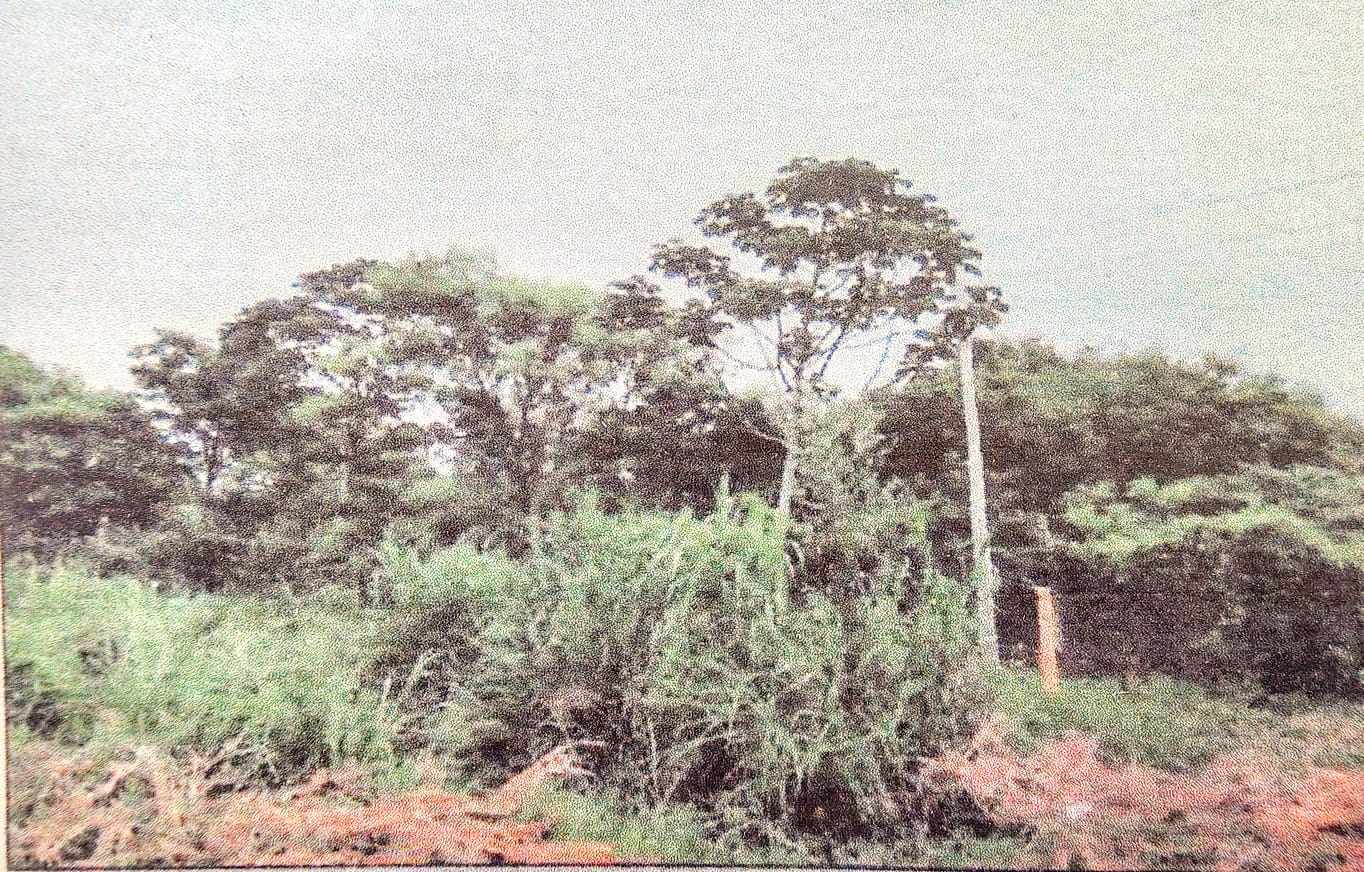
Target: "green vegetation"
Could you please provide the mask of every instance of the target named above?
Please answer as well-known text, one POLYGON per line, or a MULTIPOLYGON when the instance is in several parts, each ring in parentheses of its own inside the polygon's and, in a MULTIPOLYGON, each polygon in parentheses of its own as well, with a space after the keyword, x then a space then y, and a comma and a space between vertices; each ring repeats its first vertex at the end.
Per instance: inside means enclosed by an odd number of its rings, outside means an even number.
POLYGON ((1279 470, 1253 466, 1235 474, 1182 479, 1163 485, 1146 478, 1134 480, 1121 499, 1110 485, 1076 489, 1064 499, 1064 518, 1077 534, 1066 550, 1072 573, 1084 572, 1084 583, 1067 590, 1090 609, 1104 608, 1111 626, 1124 628, 1128 638, 1109 640, 1108 658, 1123 658, 1175 675, 1221 683, 1258 684, 1267 691, 1349 692, 1359 687, 1362 656, 1361 580, 1364 576, 1364 536, 1359 528, 1364 481, 1344 474, 1297 466, 1279 470))
MULTIPOLYGON (((752 498, 724 499, 713 514, 605 513, 591 503, 555 519, 517 567, 457 548, 414 562, 399 550, 391 553, 394 602, 423 604, 398 610, 387 661, 400 671, 436 651, 431 671, 443 685, 423 705, 469 710, 467 734, 448 749, 456 760, 489 763, 496 772, 526 762, 564 740, 599 740, 612 750, 597 772, 609 786, 641 794, 662 807, 682 800, 741 817, 744 827, 767 821, 789 827, 820 807, 829 827, 857 832, 895 825, 892 796, 911 782, 914 760, 969 730, 985 704, 970 667, 970 616, 960 590, 936 575, 910 580, 898 572, 880 579, 880 590, 858 596, 792 587, 787 575, 784 516, 752 498), (916 603, 906 616, 901 603, 916 603)), ((774 833, 758 832, 754 844, 780 842, 774 833)))
POLYGON ((159 438, 148 413, 130 396, 88 390, 75 377, 41 370, 21 354, 0 345, 0 524, 6 531, 7 547, 49 557, 77 537, 95 534, 102 524, 137 530, 152 524, 157 507, 169 500, 182 484, 182 471, 177 462, 178 452, 159 438))
MULTIPOLYGON (((1152 672, 1235 689, 1356 693, 1362 686, 1364 591, 1364 427, 1329 413, 1317 398, 1214 357, 1188 363, 1156 352, 1107 356, 1091 350, 1067 358, 1041 341, 982 345, 979 392, 993 524, 992 549, 1005 581, 1000 600, 1000 633, 1006 653, 1027 657, 1035 638, 1031 584, 1050 584, 1058 598, 1070 670, 1091 675, 1152 672)), ((965 474, 959 459, 964 438, 953 376, 929 370, 888 395, 879 427, 887 439, 883 475, 901 480, 932 508, 931 539, 940 558, 960 565, 970 555, 965 474)))
POLYGON ((952 751, 996 715, 1023 751, 1080 730, 1113 759, 1183 770, 1243 747, 1351 768, 1364 732, 1354 699, 1364 692, 1364 427, 1331 414, 1318 399, 1219 359, 1185 362, 1160 354, 1064 356, 1042 342, 979 341, 978 386, 1002 654, 1014 664, 998 672, 968 529, 962 398, 955 374, 937 366, 965 334, 1003 315, 998 288, 968 285, 981 255, 932 198, 907 192, 899 176, 861 161, 800 160, 785 166, 765 193, 725 197, 703 210, 698 226, 720 249, 673 240, 656 248, 652 272, 599 289, 524 281, 469 253, 353 261, 303 275, 292 295, 247 306, 208 340, 168 330, 134 352, 139 396, 95 391, 0 348, 0 523, 19 561, 6 590, 9 719, 17 737, 108 749, 142 742, 232 765, 244 780, 281 785, 320 768, 359 763, 388 791, 416 785, 429 762, 460 786, 495 784, 556 746, 580 742, 596 780, 589 791, 545 793, 536 807, 564 838, 611 840, 628 856, 681 861, 1004 864, 1026 834, 998 831, 924 778, 924 760, 952 751), (1066 682, 1059 696, 1045 696, 1026 667, 1036 633, 1032 583, 1050 584, 1059 603, 1066 682), (826 364, 857 347, 880 363, 857 391, 826 364))
POLYGON ((552 825, 551 835, 558 839, 606 842, 617 846, 622 857, 651 862, 689 863, 723 863, 731 859, 708 834, 706 823, 693 807, 679 806, 640 810, 618 794, 606 792, 584 793, 552 788, 542 792, 522 813, 527 819, 544 820, 552 825))
POLYGON ((150 741, 211 756, 230 750, 234 762, 274 781, 348 759, 380 768, 398 763, 394 741, 402 726, 403 681, 385 680, 380 688, 366 684, 367 651, 375 645, 375 624, 352 606, 339 608, 336 600, 288 603, 198 595, 162 596, 131 577, 96 579, 77 567, 11 572, 6 590, 8 713, 11 723, 32 734, 97 745, 150 741))
POLYGON ((1031 752, 1041 744, 1075 730, 1098 738, 1102 751, 1113 760, 1131 762, 1173 770, 1188 769, 1238 745, 1248 731, 1267 726, 1271 717, 1240 703, 1207 693, 1194 685, 1157 676, 1128 687, 1114 679, 1078 679, 1066 681, 1058 695, 1043 694, 1036 673, 1006 670, 995 678, 994 685, 999 707, 1020 750, 1031 752))
POLYGON ((852 865, 927 865, 937 868, 981 868, 1008 867, 1022 845, 1021 839, 1005 835, 980 836, 968 831, 952 832, 925 843, 915 841, 881 842, 857 840, 824 853, 807 844, 791 843, 757 849, 717 833, 715 825, 693 807, 682 805, 658 808, 642 807, 611 791, 582 792, 554 789, 545 791, 525 811, 526 817, 550 822, 552 839, 567 841, 602 841, 619 846, 621 857, 680 864, 732 864, 762 866, 796 866, 834 863, 852 865))

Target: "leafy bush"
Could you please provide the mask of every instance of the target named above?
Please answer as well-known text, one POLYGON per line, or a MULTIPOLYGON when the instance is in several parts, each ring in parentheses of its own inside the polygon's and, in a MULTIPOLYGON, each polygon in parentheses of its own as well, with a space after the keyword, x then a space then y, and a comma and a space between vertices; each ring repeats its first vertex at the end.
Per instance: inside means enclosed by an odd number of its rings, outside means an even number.
POLYGON ((793 821, 845 835, 898 821, 893 799, 912 779, 916 759, 968 728, 979 707, 969 659, 970 625, 960 590, 934 574, 911 582, 894 573, 869 592, 845 598, 791 582, 785 548, 787 520, 755 498, 722 498, 716 512, 708 516, 637 512, 606 515, 589 501, 573 513, 556 516, 520 567, 461 548, 439 552, 426 561, 388 554, 394 602, 424 605, 399 610, 387 663, 396 668, 432 649, 441 650, 439 690, 448 708, 468 713, 455 747, 463 758, 499 768, 517 764, 566 739, 602 740, 608 750, 596 766, 607 786, 645 797, 655 805, 694 801, 715 812, 736 844, 782 844, 793 821))
POLYGON ((869 403, 844 401, 810 412, 804 426, 810 432, 809 443, 803 451, 793 534, 800 569, 798 580, 842 600, 878 590, 886 580, 903 587, 903 580, 922 577, 930 559, 925 539, 931 520, 925 505, 904 493, 898 482, 882 483, 876 471, 884 465, 885 437, 876 431, 877 412, 869 403))
POLYGON ((1066 520, 1077 535, 1066 547, 1066 568, 1057 583, 1063 610, 1063 628, 1080 658, 1101 671, 1144 667, 1191 680, 1257 682, 1266 690, 1346 693, 1364 690, 1364 534, 1364 479, 1330 470, 1299 466, 1290 470, 1250 469, 1233 476, 1197 477, 1164 483, 1138 478, 1121 494, 1110 483, 1079 489, 1066 497, 1066 520))
POLYGON ((271 779, 350 759, 383 766, 395 762, 394 743, 403 725, 397 709, 403 687, 400 679, 377 691, 365 687, 366 648, 373 643, 373 622, 351 604, 289 603, 198 595, 162 596, 132 578, 96 579, 78 568, 16 573, 6 591, 8 718, 35 733, 75 742, 133 737, 214 754, 233 747, 236 761, 271 779))

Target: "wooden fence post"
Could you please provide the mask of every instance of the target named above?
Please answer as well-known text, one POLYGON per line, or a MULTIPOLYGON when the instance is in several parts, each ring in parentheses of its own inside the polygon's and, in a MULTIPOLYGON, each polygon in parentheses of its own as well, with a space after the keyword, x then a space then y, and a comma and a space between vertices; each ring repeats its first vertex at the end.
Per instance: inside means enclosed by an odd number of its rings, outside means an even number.
POLYGON ((1060 645, 1060 637, 1056 611, 1050 587, 1034 585, 1037 603, 1038 634, 1037 663, 1043 692, 1053 694, 1059 691, 1060 681, 1057 652, 1060 645))

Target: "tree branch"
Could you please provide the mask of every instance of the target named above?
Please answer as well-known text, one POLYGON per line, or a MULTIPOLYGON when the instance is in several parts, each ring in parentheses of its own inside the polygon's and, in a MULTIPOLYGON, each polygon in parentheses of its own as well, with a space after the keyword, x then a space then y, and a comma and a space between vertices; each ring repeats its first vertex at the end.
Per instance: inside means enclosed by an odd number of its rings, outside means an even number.
POLYGON ((823 352, 824 359, 822 364, 816 374, 816 379, 822 379, 824 374, 832 360, 840 348, 841 344, 848 334, 845 324, 838 327, 838 336, 826 352, 823 352))
MULTIPOLYGON (((756 322, 743 322, 754 334, 758 338, 764 342, 775 351, 778 347, 775 341, 761 330, 756 322)), ((779 320, 777 326, 779 334, 781 329, 779 320)))
POLYGON ((874 382, 880 375, 887 361, 893 341, 899 334, 899 330, 891 329, 887 334, 884 340, 884 345, 876 367, 863 384, 863 391, 868 390, 874 382))
POLYGON ((714 349, 735 365, 743 368, 761 371, 767 370, 772 368, 770 364, 764 365, 755 364, 741 359, 728 350, 721 347, 717 344, 714 349))
POLYGON ((742 422, 743 428, 753 435, 776 444, 784 446, 786 442, 781 438, 762 431, 757 428, 747 421, 742 422))
MULTIPOLYGON (((764 352, 761 352, 767 367, 777 373, 784 386, 790 391, 791 383, 782 365, 782 356, 779 341, 775 348, 775 358, 771 358, 764 352)), ((751 332, 756 336, 771 344, 771 340, 760 331, 756 324, 749 322, 745 322, 751 332)), ((780 319, 777 326, 780 332, 780 319)))

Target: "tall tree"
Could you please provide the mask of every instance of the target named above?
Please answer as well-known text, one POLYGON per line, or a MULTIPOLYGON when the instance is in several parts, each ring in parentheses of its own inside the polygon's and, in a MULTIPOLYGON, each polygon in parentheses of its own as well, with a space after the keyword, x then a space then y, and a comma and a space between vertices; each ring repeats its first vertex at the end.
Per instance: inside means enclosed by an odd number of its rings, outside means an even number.
POLYGON ((163 442, 145 411, 128 394, 89 390, 75 377, 43 370, 22 354, 0 345, 0 526, 7 528, 11 546, 49 552, 95 531, 103 524, 134 529, 152 523, 158 508, 174 497, 185 481, 177 451, 163 442))
POLYGON ((986 286, 964 287, 960 277, 953 274, 954 282, 941 307, 941 319, 932 328, 916 331, 917 345, 907 352, 900 372, 910 374, 923 368, 926 363, 944 357, 955 358, 959 378, 962 418, 965 432, 968 503, 972 549, 972 576, 975 587, 978 626, 977 639, 981 654, 987 662, 999 663, 999 648, 996 615, 999 580, 992 554, 985 490, 985 465, 976 392, 974 352, 977 331, 997 324, 1007 307, 999 300, 997 289, 986 286))
POLYGON ((374 546, 394 513, 395 495, 414 460, 414 426, 401 420, 408 386, 401 372, 387 362, 387 345, 382 331, 341 311, 319 295, 304 292, 283 300, 266 300, 248 307, 221 328, 216 344, 173 332, 162 332, 155 343, 138 349, 135 373, 175 441, 188 450, 203 488, 196 510, 201 520, 186 535, 236 543, 238 552, 252 554, 251 579, 290 575, 352 578, 364 598, 374 546))
MULTIPOLYGON (((879 381, 893 349, 905 348, 918 328, 956 295, 952 283, 959 273, 977 274, 978 253, 931 195, 913 193, 898 173, 855 158, 832 162, 803 157, 784 165, 762 195, 747 193, 728 196, 707 206, 695 221, 706 238, 724 242, 719 248, 673 240, 656 248, 651 267, 705 293, 689 304, 722 330, 710 345, 736 371, 759 371, 779 386, 782 401, 776 415, 784 461, 775 505, 789 513, 795 491, 801 452, 809 437, 805 422, 811 409, 838 390, 829 368, 841 354, 870 348, 879 361, 865 377, 867 386, 879 381), (733 341, 741 329, 745 334, 746 348, 733 341)), ((998 292, 991 287, 961 290, 987 306, 998 305, 998 292)))
POLYGON ((305 314, 297 302, 266 300, 248 307, 221 328, 216 345, 180 331, 159 330, 155 342, 135 348, 133 374, 170 434, 188 453, 206 496, 217 494, 221 478, 236 457, 289 440, 285 410, 307 393, 301 382, 307 365, 295 342, 282 341, 281 331, 297 335, 300 316, 305 314))
POLYGON ((410 379, 440 465, 468 490, 480 491, 502 519, 499 532, 515 543, 521 521, 562 506, 569 490, 602 475, 628 474, 623 457, 613 454, 601 438, 603 421, 632 418, 645 406, 686 426, 687 405, 668 400, 708 397, 704 353, 694 346, 692 334, 705 328, 688 315, 665 307, 654 288, 625 282, 605 293, 581 286, 530 282, 502 274, 490 258, 454 251, 442 257, 411 257, 392 263, 365 262, 355 269, 341 267, 304 277, 304 288, 353 320, 369 319, 381 325, 391 364, 410 379), (619 463, 613 470, 600 465, 609 459, 619 463))
POLYGON ((221 328, 216 345, 169 332, 139 351, 137 374, 173 435, 193 456, 203 490, 191 536, 237 542, 231 575, 245 579, 347 578, 365 599, 380 540, 391 530, 407 539, 448 538, 474 531, 516 547, 525 542, 525 521, 565 505, 569 490, 628 472, 631 451, 606 451, 605 428, 614 421, 640 426, 704 427, 693 400, 715 406, 714 390, 707 391, 706 357, 689 335, 701 326, 663 305, 653 289, 622 286, 605 293, 582 287, 528 282, 501 274, 489 258, 454 252, 442 257, 411 257, 389 263, 361 259, 303 275, 290 298, 256 303, 221 328))

